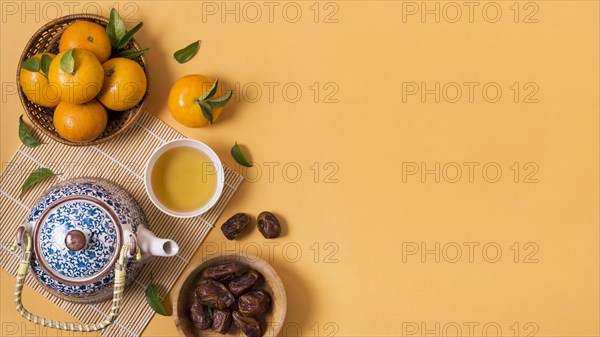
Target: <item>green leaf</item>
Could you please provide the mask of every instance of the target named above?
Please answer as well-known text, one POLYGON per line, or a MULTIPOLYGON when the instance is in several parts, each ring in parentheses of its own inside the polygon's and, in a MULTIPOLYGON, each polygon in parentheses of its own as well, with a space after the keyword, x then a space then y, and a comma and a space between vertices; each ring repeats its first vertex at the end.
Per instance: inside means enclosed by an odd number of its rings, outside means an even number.
POLYGON ((154 284, 151 284, 147 287, 146 292, 146 298, 147 302, 152 309, 157 313, 164 316, 168 316, 168 314, 159 296, 158 289, 154 284))
POLYGON ((52 59, 49 55, 45 54, 43 54, 41 58, 41 71, 45 74, 47 75, 52 59))
POLYGON ((19 118, 19 137, 23 144, 29 147, 33 148, 41 144, 41 142, 34 138, 29 131, 25 125, 23 121, 23 117, 22 114, 19 118))
POLYGON ((203 115, 205 119, 207 119, 210 125, 212 125, 213 121, 212 109, 211 108, 209 104, 203 101, 199 101, 198 104, 199 104, 203 115))
POLYGON ((32 187, 36 184, 43 181, 55 176, 55 175, 50 169, 44 168, 38 168, 31 173, 27 178, 21 187, 21 191, 20 198, 22 198, 25 193, 32 187))
POLYGON ((220 108, 226 105, 231 98, 232 96, 232 91, 228 91, 225 95, 222 96, 217 98, 213 98, 206 101, 211 107, 213 109, 220 108))
POLYGON ((207 99, 211 99, 209 98, 213 97, 217 90, 218 86, 218 79, 216 79, 210 89, 197 99, 204 102, 207 99))
POLYGON ((146 53, 149 49, 150 48, 147 48, 142 50, 136 51, 121 51, 119 54, 119 56, 126 58, 133 59, 146 53))
POLYGON ((26 60, 21 63, 21 67, 24 68, 29 71, 34 72, 38 72, 40 69, 40 65, 38 59, 33 56, 26 60))
POLYGON ((137 31, 142 28, 144 22, 140 22, 123 36, 118 43, 118 45, 117 49, 121 49, 125 47, 129 42, 137 31))
POLYGON ((69 74, 73 73, 75 69, 74 68, 75 62, 74 58, 72 54, 74 50, 75 49, 71 49, 67 51, 66 51, 62 57, 61 58, 60 63, 60 67, 62 71, 69 74))
POLYGON ((119 43, 126 33, 125 25, 122 19, 118 13, 116 9, 112 8, 110 14, 109 22, 106 27, 106 32, 111 43, 114 48, 118 48, 119 43))
POLYGON ((231 149, 231 154, 237 163, 246 167, 251 167, 254 165, 248 161, 242 149, 238 143, 236 142, 234 146, 231 149))
POLYGON ((174 57, 178 63, 182 64, 187 62, 195 56, 199 48, 200 41, 199 40, 192 43, 184 48, 179 50, 174 53, 174 57))

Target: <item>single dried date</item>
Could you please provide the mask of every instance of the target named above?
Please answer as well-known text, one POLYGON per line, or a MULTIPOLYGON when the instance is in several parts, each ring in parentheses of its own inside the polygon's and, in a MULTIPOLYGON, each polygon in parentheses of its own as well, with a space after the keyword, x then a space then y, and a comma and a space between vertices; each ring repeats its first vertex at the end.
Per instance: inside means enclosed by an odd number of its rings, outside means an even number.
POLYGON ((202 278, 208 278, 223 282, 226 282, 238 276, 242 275, 245 269, 243 266, 238 263, 232 262, 227 262, 229 263, 224 263, 214 266, 207 268, 202 271, 202 278))
POLYGON ((255 318, 242 315, 239 311, 233 311, 233 319, 236 326, 248 337, 262 337, 262 329, 259 322, 255 318))
POLYGON ((256 316, 267 311, 271 306, 271 296, 266 292, 262 290, 252 290, 247 293, 239 297, 238 302, 238 309, 243 315, 248 316, 256 316))
POLYGON ((213 323, 211 309, 204 305, 199 301, 195 301, 191 309, 191 319, 195 327, 205 330, 211 327, 213 323))
POLYGON ((226 238, 229 240, 232 240, 241 235, 244 231, 250 222, 250 218, 247 214, 243 213, 237 213, 231 217, 224 223, 221 226, 221 230, 226 238))
POLYGON ((270 212, 266 211, 260 213, 257 219, 257 225, 258 229, 263 236, 268 239, 273 238, 278 238, 281 234, 281 226, 276 216, 270 212))
POLYGON ((212 330, 221 334, 226 334, 230 329, 233 320, 232 315, 230 309, 225 309, 221 310, 214 310, 212 318, 212 330))
POLYGON ((260 278, 262 276, 256 271, 251 269, 246 272, 239 277, 234 279, 228 283, 228 287, 231 292, 234 296, 238 297, 253 287, 260 278))
POLYGON ((235 298, 227 288, 222 284, 212 279, 202 279, 199 284, 196 290, 196 295, 203 305, 204 304, 212 308, 223 309, 231 306, 235 302, 235 298))

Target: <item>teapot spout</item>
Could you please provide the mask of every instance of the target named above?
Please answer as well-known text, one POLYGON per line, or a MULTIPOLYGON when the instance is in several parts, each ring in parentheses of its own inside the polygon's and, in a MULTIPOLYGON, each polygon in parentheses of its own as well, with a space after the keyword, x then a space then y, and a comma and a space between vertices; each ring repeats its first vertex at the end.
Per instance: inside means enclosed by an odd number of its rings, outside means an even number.
POLYGON ((175 241, 156 237, 154 234, 147 229, 143 227, 141 227, 138 232, 137 238, 137 242, 141 252, 143 258, 151 256, 158 256, 169 257, 173 256, 177 254, 179 250, 179 246, 175 241))

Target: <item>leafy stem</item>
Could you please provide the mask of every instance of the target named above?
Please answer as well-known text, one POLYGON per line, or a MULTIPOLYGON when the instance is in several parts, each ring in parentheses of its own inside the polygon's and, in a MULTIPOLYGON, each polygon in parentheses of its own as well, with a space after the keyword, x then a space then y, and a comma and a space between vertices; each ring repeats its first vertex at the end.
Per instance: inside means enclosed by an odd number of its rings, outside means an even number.
POLYGON ((52 58, 46 54, 43 54, 41 58, 41 60, 40 67, 45 76, 47 76, 52 58))
POLYGON ((37 184, 43 181, 53 177, 59 175, 52 172, 50 169, 42 167, 35 170, 27 177, 21 188, 21 192, 19 198, 22 198, 27 191, 32 187, 37 184))
POLYGON ((29 71, 34 72, 38 72, 40 69, 40 64, 38 60, 38 59, 33 56, 29 58, 21 63, 21 67, 29 71))
POLYGON ((41 71, 42 74, 47 77, 50 64, 52 60, 50 56, 46 54, 42 54, 40 62, 35 56, 33 56, 26 60, 21 63, 21 67, 27 70, 32 72, 36 72, 41 71))
POLYGON ((168 312, 164 306, 160 297, 158 287, 154 283, 153 279, 153 275, 151 273, 151 280, 150 284, 146 287, 146 299, 149 306, 157 313, 164 316, 168 316, 168 312))
POLYGON ((25 125, 23 121, 23 116, 22 114, 19 118, 19 127, 18 131, 20 139, 24 145, 33 148, 41 144, 41 142, 34 137, 30 132, 25 125))
POLYGON ((71 49, 66 51, 60 60, 60 67, 62 71, 66 73, 73 74, 75 73, 75 62, 74 58, 72 54, 73 54, 74 49, 71 49))
POLYGON ((198 40, 181 49, 175 52, 174 55, 175 60, 179 63, 182 64, 187 62, 195 56, 199 48, 200 42, 200 40, 198 40))
POLYGON ((253 165, 247 158, 243 150, 239 144, 236 141, 234 145, 231 149, 230 153, 237 163, 246 167, 252 167, 253 165))
POLYGON ((194 103, 199 105, 202 113, 203 117, 208 120, 210 126, 213 124, 213 109, 221 108, 226 105, 232 96, 232 91, 228 91, 225 95, 215 98, 214 95, 216 94, 218 87, 218 79, 216 79, 211 88, 199 97, 194 99, 194 103))
POLYGON ((115 8, 112 8, 110 14, 109 21, 106 27, 106 32, 112 47, 116 49, 120 56, 132 59, 145 53, 149 48, 137 51, 130 51, 124 50, 133 37, 143 26, 143 22, 139 23, 130 30, 126 30, 124 22, 115 8))

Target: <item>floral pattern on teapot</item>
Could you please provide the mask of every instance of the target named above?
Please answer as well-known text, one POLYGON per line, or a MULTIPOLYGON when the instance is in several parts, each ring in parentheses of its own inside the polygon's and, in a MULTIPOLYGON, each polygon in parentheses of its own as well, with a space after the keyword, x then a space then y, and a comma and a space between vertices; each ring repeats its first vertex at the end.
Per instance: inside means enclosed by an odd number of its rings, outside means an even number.
POLYGON ((39 241, 43 259, 52 270, 64 277, 71 278, 85 278, 93 276, 107 266, 115 254, 117 239, 116 227, 108 213, 100 207, 88 201, 77 200, 60 204, 47 215, 41 227, 39 241), (70 251, 63 241, 68 232, 74 229, 87 229, 91 234, 86 247, 78 251, 70 251))
POLYGON ((110 295, 110 290, 109 286, 114 278, 114 271, 104 277, 100 280, 92 284, 75 286, 76 285, 68 285, 60 283, 51 277, 40 267, 35 259, 31 265, 33 271, 44 285, 45 286, 57 294, 71 296, 79 297, 92 294, 96 294, 98 290, 107 289, 102 292, 104 294, 110 295))
POLYGON ((75 195, 84 195, 94 197, 103 201, 113 209, 118 217, 120 222, 124 225, 130 225, 133 232, 137 232, 138 221, 129 221, 126 215, 131 214, 135 210, 137 213, 137 205, 131 205, 127 203, 128 199, 124 197, 123 202, 113 200, 110 196, 119 195, 123 196, 125 192, 119 188, 118 190, 109 190, 105 183, 97 183, 93 181, 98 179, 84 178, 78 178, 57 186, 40 198, 40 199, 35 205, 28 218, 28 222, 35 222, 46 208, 56 201, 65 197, 75 195))

